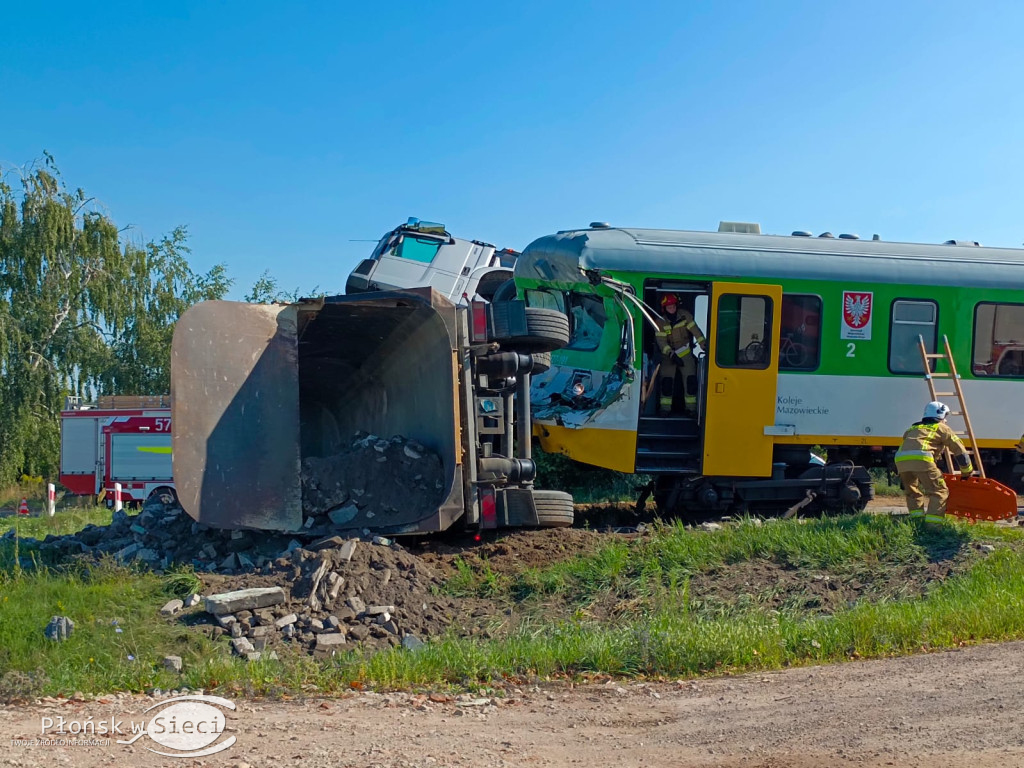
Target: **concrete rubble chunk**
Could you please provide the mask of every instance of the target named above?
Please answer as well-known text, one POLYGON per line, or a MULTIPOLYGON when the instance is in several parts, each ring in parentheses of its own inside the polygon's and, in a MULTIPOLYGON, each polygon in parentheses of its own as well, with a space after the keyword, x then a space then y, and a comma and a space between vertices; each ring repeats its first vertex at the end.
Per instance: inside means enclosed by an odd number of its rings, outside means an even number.
POLYGON ((237 623, 237 618, 233 615, 228 614, 224 615, 219 615, 215 617, 219 625, 224 628, 230 628, 231 625, 237 623))
POLYGON ((375 616, 387 613, 393 613, 395 610, 395 606, 391 605, 373 605, 366 608, 365 611, 369 616, 375 616))
POLYGON ((393 635, 398 635, 398 628, 394 621, 389 619, 389 620, 379 625, 390 634, 393 635))
POLYGON ((337 509, 331 510, 328 514, 328 518, 336 525, 343 525, 353 520, 358 513, 359 509, 355 504, 350 502, 337 509))
POLYGON ((237 612, 243 610, 251 610, 276 605, 284 602, 286 598, 283 588, 277 587, 270 587, 268 588, 253 588, 218 594, 205 598, 205 607, 206 611, 216 616, 237 612))
POLYGON ((366 613, 367 609, 363 600, 355 595, 346 600, 346 604, 358 615, 366 613))
POLYGON ((391 614, 385 611, 384 613, 377 614, 375 620, 376 624, 383 625, 391 620, 391 614))
POLYGON ((350 562, 356 550, 357 540, 353 539, 348 540, 339 548, 337 557, 340 562, 350 562))
POLYGON ((179 673, 182 672, 183 666, 183 662, 181 656, 169 655, 164 657, 162 662, 165 669, 175 673, 179 673))
POLYGON ((326 549, 331 549, 343 545, 346 540, 340 536, 331 536, 308 545, 307 549, 311 551, 316 552, 326 549))
POLYGON ((338 633, 325 633, 317 635, 316 644, 316 651, 327 650, 333 650, 346 644, 346 640, 344 634, 338 633))
POLYGON ((221 562, 220 567, 221 570, 234 570, 237 566, 236 564, 237 562, 235 553, 231 553, 221 562))
POLYGON ((231 639, 231 643, 236 653, 243 655, 254 651, 254 647, 250 641, 250 640, 244 637, 231 639))
POLYGON ((191 594, 185 599, 184 604, 184 608, 190 608, 196 605, 200 602, 201 598, 198 594, 191 594))
POLYGON ((282 629, 294 623, 298 620, 298 616, 295 613, 291 613, 273 622, 278 629, 282 629))
POLYGON ((165 604, 160 610, 160 614, 167 617, 175 615, 180 612, 184 605, 183 601, 179 599, 172 599, 165 604))
POLYGON ((69 617, 61 616, 53 616, 47 625, 44 630, 44 634, 48 639, 56 641, 63 641, 69 638, 74 629, 74 623, 69 617))

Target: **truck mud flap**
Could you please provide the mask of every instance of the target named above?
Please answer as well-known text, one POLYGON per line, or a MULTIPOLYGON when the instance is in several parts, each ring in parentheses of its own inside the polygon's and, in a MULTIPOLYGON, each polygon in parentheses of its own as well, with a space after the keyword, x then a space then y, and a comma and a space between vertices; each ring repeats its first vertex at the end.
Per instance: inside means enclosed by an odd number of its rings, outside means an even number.
POLYGON ((964 478, 957 474, 944 474, 949 493, 947 505, 947 514, 975 520, 995 521, 1015 518, 1018 514, 1017 497, 1014 491, 991 478, 971 477, 964 478))

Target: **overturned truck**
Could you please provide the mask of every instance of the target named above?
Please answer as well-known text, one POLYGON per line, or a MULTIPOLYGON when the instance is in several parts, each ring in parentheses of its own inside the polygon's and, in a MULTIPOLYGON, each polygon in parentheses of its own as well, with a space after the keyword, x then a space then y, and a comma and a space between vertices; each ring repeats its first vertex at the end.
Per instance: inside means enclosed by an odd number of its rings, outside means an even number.
POLYGON ((548 370, 551 351, 568 344, 568 322, 562 313, 510 301, 457 306, 430 288, 309 299, 286 305, 261 305, 222 301, 203 302, 189 309, 177 323, 172 344, 173 466, 180 504, 197 522, 218 528, 299 531, 316 519, 329 519, 337 529, 402 534, 525 526, 567 526, 574 520, 571 495, 533 488, 537 468, 531 456, 529 394, 531 374, 548 370))

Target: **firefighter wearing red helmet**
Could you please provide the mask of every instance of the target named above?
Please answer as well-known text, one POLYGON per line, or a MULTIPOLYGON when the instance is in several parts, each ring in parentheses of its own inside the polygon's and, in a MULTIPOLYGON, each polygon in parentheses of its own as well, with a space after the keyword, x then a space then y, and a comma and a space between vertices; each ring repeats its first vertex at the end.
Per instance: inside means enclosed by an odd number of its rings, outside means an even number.
POLYGON ((669 415, 672 409, 676 372, 681 370, 684 394, 684 409, 687 414, 695 417, 697 405, 696 380, 696 362, 693 355, 695 342, 702 350, 707 348, 705 338, 690 312, 680 307, 676 294, 666 293, 661 300, 663 318, 660 331, 656 335, 658 345, 661 351, 659 415, 669 415))

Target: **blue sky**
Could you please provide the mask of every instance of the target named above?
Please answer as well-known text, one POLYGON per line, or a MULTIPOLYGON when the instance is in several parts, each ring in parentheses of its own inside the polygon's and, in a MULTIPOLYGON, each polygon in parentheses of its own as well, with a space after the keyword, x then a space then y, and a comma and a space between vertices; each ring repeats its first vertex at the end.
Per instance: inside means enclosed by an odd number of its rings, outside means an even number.
POLYGON ((962 237, 1004 247, 1024 244, 1021 76, 1024 72, 1024 4, 1009 2, 768 2, 266 3, 86 4, 60 2, 5 4, 0 52, 0 164, 10 169, 52 152, 67 182, 98 198, 115 221, 142 242, 187 224, 195 269, 226 263, 238 299, 266 269, 287 289, 341 291, 348 273, 382 233, 411 216, 444 222, 453 234, 520 249, 536 237, 600 220, 623 226, 715 230, 720 220, 757 221, 769 234, 804 229, 927 243, 962 237))

